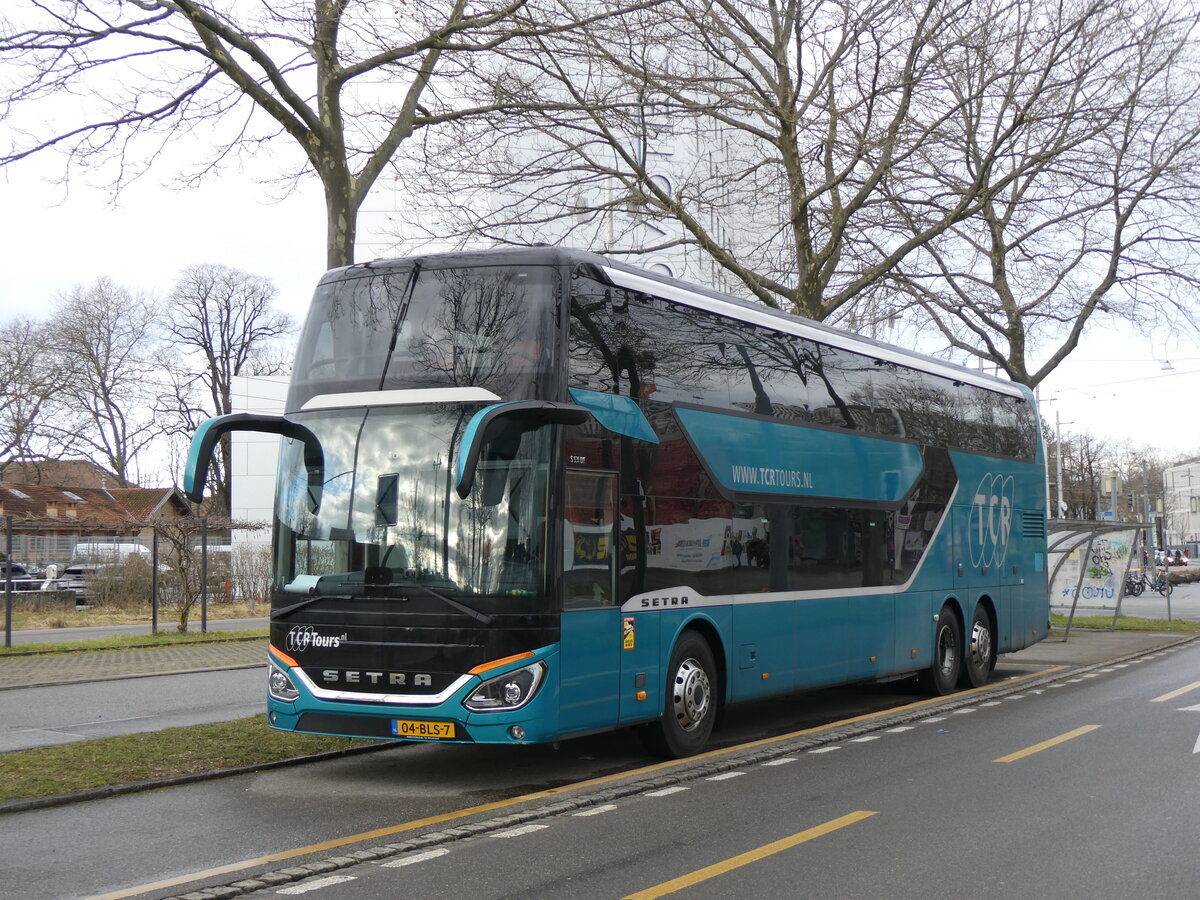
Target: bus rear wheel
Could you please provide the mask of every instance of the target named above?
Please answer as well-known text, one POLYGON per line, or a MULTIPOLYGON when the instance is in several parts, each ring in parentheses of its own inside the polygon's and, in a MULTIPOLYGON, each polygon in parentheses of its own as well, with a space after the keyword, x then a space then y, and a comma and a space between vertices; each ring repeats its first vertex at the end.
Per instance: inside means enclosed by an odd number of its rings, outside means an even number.
POLYGON ((932 666, 921 674, 920 682, 926 691, 937 696, 947 695, 955 690, 960 674, 962 663, 962 629, 957 615, 951 607, 945 606, 939 614, 935 629, 934 653, 932 666))
POLYGON ((996 664, 996 644, 990 615, 984 606, 977 605, 968 637, 967 649, 960 677, 960 684, 964 687, 979 687, 985 684, 996 664))
POLYGON ((660 719, 643 727, 641 736, 648 750, 658 756, 680 758, 696 754, 705 747, 712 732, 718 706, 716 669, 711 649, 706 640, 693 630, 681 635, 671 655, 665 686, 664 710, 660 719))

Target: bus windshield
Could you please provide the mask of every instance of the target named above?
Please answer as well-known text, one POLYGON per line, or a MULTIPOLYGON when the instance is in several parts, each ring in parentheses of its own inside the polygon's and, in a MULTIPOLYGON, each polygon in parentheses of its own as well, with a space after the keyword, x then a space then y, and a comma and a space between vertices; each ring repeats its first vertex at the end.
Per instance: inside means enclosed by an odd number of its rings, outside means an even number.
POLYGON ((461 500, 453 489, 453 455, 465 424, 479 405, 436 405, 327 411, 295 415, 320 440, 325 460, 323 493, 318 510, 312 511, 303 443, 284 439, 277 482, 274 593, 276 614, 314 598, 415 602, 408 609, 447 607, 485 622, 492 614, 539 611, 545 601, 550 428, 542 428, 524 433, 512 459, 481 464, 472 494, 461 500))
POLYGON ((315 295, 296 357, 287 409, 293 413, 315 396, 334 393, 372 392, 403 389, 482 388, 507 401, 557 396, 559 380, 556 269, 547 266, 450 268, 425 267, 411 261, 401 264, 371 264, 351 268, 320 283, 315 295))

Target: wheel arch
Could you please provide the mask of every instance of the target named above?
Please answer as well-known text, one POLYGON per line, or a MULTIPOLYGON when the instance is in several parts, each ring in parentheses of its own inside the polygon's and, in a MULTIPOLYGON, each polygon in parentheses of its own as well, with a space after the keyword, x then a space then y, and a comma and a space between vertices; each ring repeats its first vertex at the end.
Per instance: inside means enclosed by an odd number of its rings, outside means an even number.
POLYGON ((960 626, 960 630, 965 630, 967 620, 962 603, 956 595, 951 594, 945 596, 940 604, 933 611, 932 622, 933 630, 936 631, 937 620, 942 610, 948 608, 952 610, 957 617, 960 626))

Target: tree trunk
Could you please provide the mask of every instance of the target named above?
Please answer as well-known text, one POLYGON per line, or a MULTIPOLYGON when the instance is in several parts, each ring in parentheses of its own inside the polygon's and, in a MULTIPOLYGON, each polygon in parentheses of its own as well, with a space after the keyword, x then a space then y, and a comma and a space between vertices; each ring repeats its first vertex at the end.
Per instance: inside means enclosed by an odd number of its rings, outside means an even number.
POLYGON ((327 268, 331 269, 352 265, 354 261, 354 247, 357 224, 357 208, 351 199, 348 178, 324 178, 327 219, 327 268))

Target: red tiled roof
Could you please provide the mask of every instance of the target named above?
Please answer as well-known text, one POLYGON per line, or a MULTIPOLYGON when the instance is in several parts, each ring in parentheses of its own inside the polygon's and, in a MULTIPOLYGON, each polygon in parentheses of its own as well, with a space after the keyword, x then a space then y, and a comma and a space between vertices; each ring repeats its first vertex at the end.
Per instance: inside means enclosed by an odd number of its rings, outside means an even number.
POLYGON ((68 488, 35 484, 0 482, 1 515, 13 515, 15 525, 36 525, 41 528, 99 530, 126 532, 136 531, 153 519, 189 516, 189 509, 183 497, 174 488, 127 488, 107 490, 83 487, 68 488))
POLYGON ((9 463, 4 467, 0 482, 10 482, 22 484, 52 486, 72 490, 76 488, 111 488, 120 486, 120 481, 115 474, 88 460, 40 460, 9 463))

